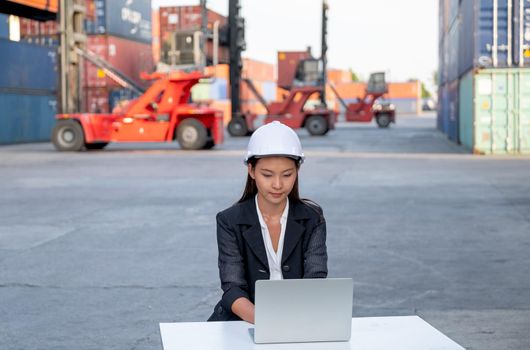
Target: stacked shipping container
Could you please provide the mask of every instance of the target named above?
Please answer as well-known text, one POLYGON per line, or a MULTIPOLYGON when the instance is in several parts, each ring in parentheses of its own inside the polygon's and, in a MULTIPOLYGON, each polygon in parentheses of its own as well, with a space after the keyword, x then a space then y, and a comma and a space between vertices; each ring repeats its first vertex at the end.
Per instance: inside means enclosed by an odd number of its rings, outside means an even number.
POLYGON ((452 140, 461 143, 475 153, 497 154, 506 153, 530 153, 530 133, 527 107, 530 103, 530 97, 527 89, 530 66, 530 20, 527 13, 530 9, 530 1, 496 0, 439 0, 439 81, 438 128, 452 140))
MULTIPOLYGON (((84 29, 88 32, 87 49, 109 62, 114 68, 128 76, 139 85, 148 86, 148 82, 141 80, 140 72, 152 72, 154 68, 153 54, 151 44, 152 32, 151 17, 151 0, 130 1, 126 0, 87 0, 88 14, 84 29)), ((83 90, 84 94, 84 112, 102 113, 111 112, 113 107, 119 105, 121 101, 135 97, 129 90, 122 88, 112 80, 106 76, 102 70, 89 62, 85 62, 83 90)))
POLYGON ((48 140, 54 123, 54 117, 56 110, 56 92, 57 80, 56 49, 11 41, 7 39, 0 38, 0 97, 0 144, 4 144, 20 142, 43 141, 48 140))
MULTIPOLYGON (((160 47, 159 56, 161 61, 168 64, 174 63, 171 58, 178 54, 173 51, 181 51, 177 48, 173 47, 176 43, 172 43, 175 39, 176 33, 188 33, 193 37, 192 33, 201 29, 201 24, 202 18, 200 6, 173 6, 169 7, 161 7, 158 11, 158 18, 155 24, 157 27, 153 29, 153 33, 157 33, 158 43, 160 47)), ((207 24, 208 30, 212 30, 215 22, 219 22, 219 30, 228 23, 228 18, 214 11, 207 9, 207 24)), ((218 62, 223 63, 229 63, 229 52, 227 47, 220 47, 218 51, 218 62)), ((206 41, 206 50, 207 60, 211 62, 213 55, 213 41, 210 39, 206 41)))

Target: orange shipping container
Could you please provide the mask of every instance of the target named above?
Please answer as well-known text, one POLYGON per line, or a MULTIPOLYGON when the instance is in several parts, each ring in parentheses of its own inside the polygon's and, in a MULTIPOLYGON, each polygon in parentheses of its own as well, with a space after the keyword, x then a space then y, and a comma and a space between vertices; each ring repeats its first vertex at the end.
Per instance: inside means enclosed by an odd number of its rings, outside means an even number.
POLYGON ((388 83, 388 91, 387 98, 421 98, 421 86, 419 81, 412 81, 414 82, 392 83, 388 83))
MULTIPOLYGON (((362 98, 365 94, 366 87, 366 83, 352 82, 353 83, 341 84, 335 86, 337 91, 341 98, 345 99, 362 98)), ((330 95, 328 92, 328 97, 335 96, 334 94, 330 95)))
POLYGON ((276 72, 275 65, 251 59, 247 58, 243 58, 243 64, 242 77, 250 79, 254 81, 276 81, 275 70, 276 72))
POLYGON ((205 72, 206 74, 217 78, 221 78, 227 80, 228 82, 229 78, 229 66, 226 64, 219 64, 215 67, 211 66, 206 67, 205 72))
POLYGON ((336 85, 339 84, 350 83, 351 81, 351 74, 350 72, 346 70, 332 69, 328 69, 327 73, 327 77, 328 81, 336 85))
POLYGON ((58 12, 58 0, 8 0, 11 2, 17 3, 22 5, 27 6, 46 11, 56 13, 58 12))

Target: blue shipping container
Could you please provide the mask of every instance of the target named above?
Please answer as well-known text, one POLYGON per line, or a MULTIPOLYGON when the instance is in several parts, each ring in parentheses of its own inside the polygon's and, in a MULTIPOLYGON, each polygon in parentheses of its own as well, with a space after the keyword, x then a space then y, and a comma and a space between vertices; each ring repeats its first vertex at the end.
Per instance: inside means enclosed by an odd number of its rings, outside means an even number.
POLYGON ((218 78, 217 77, 211 85, 210 90, 210 98, 214 100, 226 100, 228 97, 228 84, 226 79, 218 78))
POLYGON ((0 88, 14 89, 21 90, 27 89, 52 91, 57 89, 58 74, 57 69, 57 49, 52 47, 47 47, 18 42, 11 41, 4 39, 0 39, 0 88))
POLYGON ((4 93, 0 93, 0 109, 2 113, 0 120, 0 144, 5 144, 26 142, 49 141, 52 129, 55 124, 56 104, 56 95, 39 95, 4 93))
POLYGON ((459 143, 459 107, 458 103, 459 91, 459 81, 457 80, 448 85, 448 95, 447 126, 446 133, 449 138, 453 141, 459 143))
POLYGON ((468 0, 460 2, 459 16, 460 30, 459 41, 458 66, 459 76, 463 75, 473 68, 497 68, 530 66, 530 23, 527 18, 526 12, 530 10, 530 1, 499 0, 495 2, 491 0, 468 0))
POLYGON ((116 89, 109 92, 109 108, 111 112, 120 102, 124 101, 128 101, 136 98, 140 96, 139 95, 133 91, 129 89, 116 89))
POLYGON ((438 88, 439 97, 439 101, 438 126, 439 130, 446 135, 449 128, 449 102, 448 85, 443 85, 438 88))
POLYGON ((262 83, 262 91, 264 99, 268 102, 274 101, 276 100, 276 96, 277 86, 276 82, 270 81, 265 81, 263 82, 262 83))
POLYGON ((85 29, 88 34, 108 34, 118 36, 130 40, 151 43, 152 38, 151 7, 151 0, 94 0, 95 12, 95 21, 85 21, 85 29))
POLYGON ((8 15, 2 14, 0 14, 0 38, 8 39, 9 37, 9 19, 8 15))

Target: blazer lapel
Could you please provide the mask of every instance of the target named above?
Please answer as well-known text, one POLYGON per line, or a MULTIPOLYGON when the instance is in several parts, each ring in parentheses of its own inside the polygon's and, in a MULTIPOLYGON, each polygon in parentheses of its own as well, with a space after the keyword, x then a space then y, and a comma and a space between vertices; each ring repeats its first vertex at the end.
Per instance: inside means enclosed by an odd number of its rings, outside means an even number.
POLYGON ((284 240, 284 245, 282 255, 282 264, 287 260, 302 237, 305 231, 305 226, 298 222, 297 220, 308 218, 306 214, 302 207, 297 203, 290 202, 290 206, 288 216, 284 240))
POLYGON ((260 225, 254 198, 251 198, 242 203, 242 209, 239 223, 251 226, 242 231, 242 235, 252 251, 261 263, 269 269, 266 251, 260 225))
POLYGON ((259 224, 255 224, 245 231, 242 234, 244 238, 247 242, 251 250, 261 263, 269 269, 265 245, 264 246, 263 238, 260 225, 259 224))

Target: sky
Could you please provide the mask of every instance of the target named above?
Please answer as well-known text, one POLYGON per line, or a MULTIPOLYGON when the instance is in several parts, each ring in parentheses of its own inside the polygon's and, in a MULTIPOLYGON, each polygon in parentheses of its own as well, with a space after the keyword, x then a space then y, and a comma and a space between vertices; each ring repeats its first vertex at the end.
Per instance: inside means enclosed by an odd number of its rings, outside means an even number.
MULTIPOLYGON (((328 20, 328 68, 351 69, 363 78, 367 78, 372 71, 387 71, 387 81, 404 81, 415 78, 424 81, 430 89, 433 85, 433 72, 437 70, 438 58, 438 0, 328 0, 329 7, 328 20)), ((277 51, 302 51, 311 45, 314 56, 320 56, 321 26, 321 12, 322 0, 242 0, 242 12, 246 22, 246 37, 247 49, 242 56, 276 64, 277 51)), ((164 6, 198 5, 200 0, 152 0, 153 7, 164 6)), ((224 15, 228 13, 228 0, 209 0, 207 7, 224 15)))

